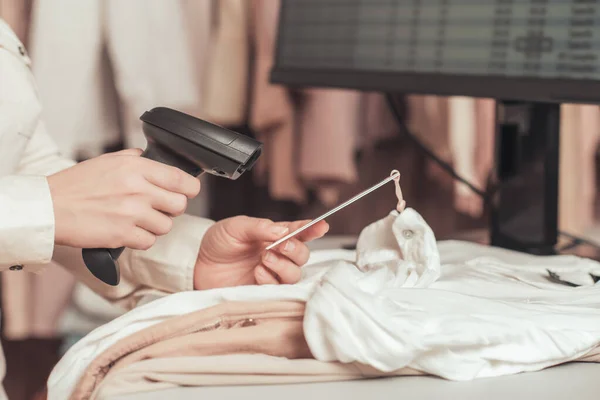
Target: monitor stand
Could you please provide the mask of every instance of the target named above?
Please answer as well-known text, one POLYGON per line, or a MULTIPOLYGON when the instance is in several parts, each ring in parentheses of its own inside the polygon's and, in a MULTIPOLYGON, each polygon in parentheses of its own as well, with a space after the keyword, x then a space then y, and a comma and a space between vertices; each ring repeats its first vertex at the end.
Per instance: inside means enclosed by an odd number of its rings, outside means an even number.
POLYGON ((560 104, 550 103, 497 101, 496 116, 496 154, 491 186, 494 191, 491 203, 491 224, 490 241, 491 245, 538 255, 554 255, 558 234, 558 204, 560 104))

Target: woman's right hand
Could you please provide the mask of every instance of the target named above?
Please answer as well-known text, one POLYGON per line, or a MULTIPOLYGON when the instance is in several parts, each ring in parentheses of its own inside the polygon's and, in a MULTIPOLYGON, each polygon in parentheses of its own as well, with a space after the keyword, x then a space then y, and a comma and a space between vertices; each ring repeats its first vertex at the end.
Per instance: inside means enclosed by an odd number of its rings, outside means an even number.
POLYGON ((48 182, 52 198, 55 218, 55 244, 81 248, 109 248, 128 247, 134 249, 146 250, 154 244, 157 236, 167 234, 172 228, 172 217, 183 214, 187 206, 188 199, 195 197, 200 191, 200 181, 182 170, 140 157, 142 152, 139 148, 107 154, 83 162, 48 177, 48 182))

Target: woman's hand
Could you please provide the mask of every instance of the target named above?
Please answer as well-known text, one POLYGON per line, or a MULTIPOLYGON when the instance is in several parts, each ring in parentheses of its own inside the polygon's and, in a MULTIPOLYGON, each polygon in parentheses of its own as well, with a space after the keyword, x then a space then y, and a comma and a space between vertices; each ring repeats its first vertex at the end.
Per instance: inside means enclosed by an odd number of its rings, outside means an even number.
POLYGON ((187 206, 188 199, 195 197, 199 193, 200 185, 199 180, 179 169, 140 157, 142 151, 137 148, 97 157, 81 163, 48 177, 55 218, 55 243, 72 247, 89 248, 116 248, 124 246, 134 249, 147 249, 153 245, 157 236, 167 234, 172 228, 172 217, 183 214, 187 206))
POLYGON ((201 244, 194 275, 194 288, 198 290, 225 287, 260 284, 293 284, 301 279, 301 268, 309 259, 309 250, 305 243, 322 236, 328 231, 329 227, 325 221, 320 222, 296 236, 283 243, 276 248, 265 252, 266 246, 307 223, 310 221, 282 222, 278 223, 265 219, 260 219, 243 216, 239 216, 219 221, 207 231, 201 244))

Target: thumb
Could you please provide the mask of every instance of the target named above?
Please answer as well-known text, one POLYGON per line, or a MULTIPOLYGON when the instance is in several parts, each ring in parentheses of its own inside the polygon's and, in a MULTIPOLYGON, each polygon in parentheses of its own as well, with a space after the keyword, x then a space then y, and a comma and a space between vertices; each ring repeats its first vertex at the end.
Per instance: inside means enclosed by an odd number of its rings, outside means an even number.
POLYGON ((241 241, 257 241, 270 242, 275 241, 287 234, 289 232, 289 228, 284 225, 278 224, 268 219, 253 218, 251 217, 241 216, 239 217, 235 217, 230 220, 229 233, 237 239, 241 241))

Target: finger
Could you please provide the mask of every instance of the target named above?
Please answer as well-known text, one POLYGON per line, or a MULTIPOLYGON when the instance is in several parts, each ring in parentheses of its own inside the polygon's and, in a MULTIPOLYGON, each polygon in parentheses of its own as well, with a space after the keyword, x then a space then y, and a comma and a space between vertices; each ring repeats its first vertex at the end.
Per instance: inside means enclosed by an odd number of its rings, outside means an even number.
POLYGON ((309 228, 298 235, 298 239, 304 242, 309 242, 316 239, 320 238, 328 232, 330 228, 329 224, 324 220, 317 223, 309 228))
MULTIPOLYGON (((296 238, 304 242, 308 242, 316 239, 321 237, 327 233, 329 229, 329 224, 324 220, 322 220, 298 234, 296 238)), ((301 221, 295 221, 290 223, 286 223, 290 230, 291 233, 296 230, 310 222, 312 220, 303 220, 301 221)))
POLYGON ((198 195, 200 188, 200 182, 198 179, 178 168, 159 163, 151 160, 145 160, 144 177, 151 183, 170 192, 182 194, 189 198, 193 198, 198 195))
POLYGON ((168 191, 159 187, 150 185, 148 189, 148 194, 150 197, 151 204, 154 209, 172 216, 178 216, 183 214, 187 207, 188 199, 185 195, 168 191))
POLYGON ((243 242, 261 241, 262 242, 272 242, 279 239, 289 232, 289 228, 280 224, 277 224, 270 220, 243 216, 231 218, 225 226, 226 229, 231 236, 243 242))
POLYGON ((292 284, 296 283, 300 280, 302 273, 300 268, 289 259, 273 251, 267 251, 263 256, 262 263, 270 270, 279 276, 281 283, 288 284, 292 284))
POLYGON ((254 273, 255 279, 257 283, 257 284, 261 285, 272 284, 279 284, 279 282, 264 266, 260 265, 255 268, 254 273))
POLYGON ((172 228, 173 224, 173 220, 168 216, 160 212, 153 209, 150 209, 148 212, 144 213, 137 223, 137 226, 157 236, 161 236, 167 234, 172 228))
POLYGON ((124 246, 132 249, 141 250, 147 250, 153 246, 156 240, 156 236, 149 232, 139 227, 135 227, 128 235, 125 241, 124 246))
POLYGON ((308 260, 310 255, 310 251, 306 244, 295 238, 291 238, 277 247, 277 250, 283 255, 292 261, 295 265, 299 267, 305 264, 308 260))

